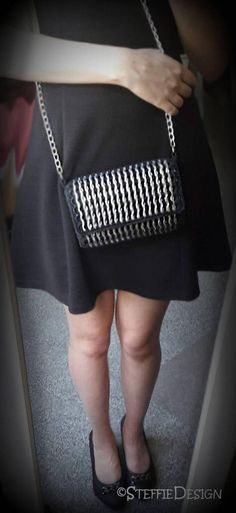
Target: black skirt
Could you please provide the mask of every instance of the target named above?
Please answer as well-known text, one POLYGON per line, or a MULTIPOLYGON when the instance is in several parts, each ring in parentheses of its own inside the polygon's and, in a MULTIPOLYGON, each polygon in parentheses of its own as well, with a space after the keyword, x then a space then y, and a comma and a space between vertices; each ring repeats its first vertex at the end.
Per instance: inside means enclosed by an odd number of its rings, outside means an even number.
MULTIPOLYGON (((179 231, 169 235, 149 237, 101 248, 80 248, 75 235, 67 205, 57 175, 37 102, 35 104, 32 129, 23 178, 18 193, 12 229, 11 252, 16 286, 45 290, 69 307, 71 313, 85 313, 93 308, 98 294, 105 289, 120 289, 130 291, 145 297, 159 299, 192 300, 199 295, 198 270, 221 271, 229 269, 231 261, 231 254, 227 237, 217 174, 200 117, 196 100, 193 96, 186 100, 178 115, 174 119, 177 150, 186 205, 186 223, 179 231)), ((121 86, 105 85, 61 85, 44 84, 45 99, 49 117, 63 166, 65 179, 88 173, 149 159, 168 156, 170 152, 164 113, 121 86)), ((74 40, 134 48, 157 47, 140 2, 135 0, 121 2, 117 0, 85 1, 69 0, 59 3, 54 0, 36 2, 41 32, 48 35, 74 40)), ((168 2, 149 0, 148 4, 166 53, 179 61, 183 51, 168 2)))

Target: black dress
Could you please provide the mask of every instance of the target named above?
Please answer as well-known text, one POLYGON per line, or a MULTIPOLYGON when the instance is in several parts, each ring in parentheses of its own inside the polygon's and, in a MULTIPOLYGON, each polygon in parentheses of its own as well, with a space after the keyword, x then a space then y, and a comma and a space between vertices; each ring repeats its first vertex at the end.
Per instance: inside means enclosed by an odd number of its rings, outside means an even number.
MULTIPOLYGON (((12 230, 11 251, 16 286, 43 289, 68 306, 71 313, 85 313, 93 308, 98 294, 105 289, 123 289, 149 298, 183 300, 192 300, 199 295, 198 270, 220 271, 229 269, 231 257, 225 226, 217 175, 200 117, 196 101, 193 96, 186 100, 178 116, 174 118, 178 153, 187 213, 185 226, 179 231, 170 235, 148 237, 101 248, 79 248, 62 189, 59 183, 37 102, 35 106, 32 130, 22 182, 18 194, 12 230)), ((93 84, 79 85, 44 84, 45 99, 50 120, 63 165, 66 180, 78 175, 140 161, 169 155, 169 146, 164 113, 121 86, 93 84)), ((134 48, 157 47, 139 0, 96 0, 58 2, 54 0, 40 1, 36 4, 41 32, 48 35, 74 40, 134 48)), ((183 52, 172 14, 167 1, 149 0, 148 4, 166 53, 179 61, 183 52)))

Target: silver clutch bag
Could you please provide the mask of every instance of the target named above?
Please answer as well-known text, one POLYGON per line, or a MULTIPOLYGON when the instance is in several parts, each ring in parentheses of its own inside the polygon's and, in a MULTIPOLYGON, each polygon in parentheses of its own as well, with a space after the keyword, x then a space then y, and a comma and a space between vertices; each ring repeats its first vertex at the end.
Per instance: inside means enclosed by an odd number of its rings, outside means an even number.
POLYGON ((146 161, 88 175, 78 177, 71 180, 66 184, 64 189, 65 195, 72 219, 75 231, 81 247, 103 246, 137 238, 166 233, 176 230, 183 217, 184 204, 180 176, 177 164, 174 158, 146 161))

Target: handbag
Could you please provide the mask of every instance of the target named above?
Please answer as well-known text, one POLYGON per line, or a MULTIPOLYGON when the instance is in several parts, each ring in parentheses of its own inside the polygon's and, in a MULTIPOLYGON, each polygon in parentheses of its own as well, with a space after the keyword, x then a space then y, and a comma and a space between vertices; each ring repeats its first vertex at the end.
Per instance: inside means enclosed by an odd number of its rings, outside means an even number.
MULTIPOLYGON (((53 135, 44 100, 42 84, 36 81, 37 96, 44 125, 54 161, 57 173, 64 191, 65 199, 68 206, 75 233, 81 248, 91 248, 109 245, 144 237, 168 234, 177 230, 184 220, 185 204, 175 147, 175 136, 172 115, 164 113, 170 148, 170 154, 164 158, 156 158, 140 162, 126 164, 116 168, 105 170, 99 170, 70 179, 67 183, 64 178, 62 166, 53 135)), ((155 26, 148 8, 146 0, 140 0, 158 48, 163 54, 164 51, 155 26)))

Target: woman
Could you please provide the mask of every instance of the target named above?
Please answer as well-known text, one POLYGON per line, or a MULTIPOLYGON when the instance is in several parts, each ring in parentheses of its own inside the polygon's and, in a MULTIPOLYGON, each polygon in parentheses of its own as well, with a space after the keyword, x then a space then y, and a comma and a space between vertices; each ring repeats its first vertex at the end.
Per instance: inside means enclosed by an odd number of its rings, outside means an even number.
POLYGON ((161 354, 159 339, 163 319, 171 299, 191 301, 199 295, 197 270, 221 271, 229 268, 231 257, 225 227, 217 175, 202 126, 193 92, 196 82, 194 74, 182 64, 180 56, 185 51, 207 81, 214 81, 222 74, 227 64, 227 52, 224 30, 213 8, 195 0, 148 1, 148 5, 166 54, 158 51, 141 3, 137 0, 121 2, 107 0, 79 2, 71 0, 59 5, 55 0, 35 2, 41 35, 21 33, 9 28, 2 32, 7 58, 2 58, 2 76, 22 80, 43 82, 46 106, 63 165, 66 180, 91 171, 116 167, 123 163, 134 162, 168 153, 168 143, 164 112, 174 115, 177 151, 186 203, 187 217, 185 225, 176 233, 162 237, 149 237, 102 248, 82 249, 77 242, 62 191, 59 185, 38 105, 35 105, 34 119, 24 175, 18 196, 12 234, 11 251, 16 286, 38 288, 48 291, 65 305, 70 337, 68 360, 71 377, 82 401, 91 426, 90 440, 94 491, 102 501, 114 508, 125 503, 117 494, 117 488, 125 482, 114 434, 109 423, 109 375, 107 359, 112 321, 114 316, 121 344, 121 375, 126 413, 121 423, 126 482, 140 488, 155 487, 155 471, 143 428, 143 424, 160 366, 161 354))

